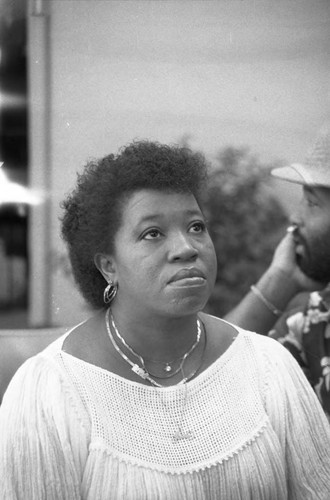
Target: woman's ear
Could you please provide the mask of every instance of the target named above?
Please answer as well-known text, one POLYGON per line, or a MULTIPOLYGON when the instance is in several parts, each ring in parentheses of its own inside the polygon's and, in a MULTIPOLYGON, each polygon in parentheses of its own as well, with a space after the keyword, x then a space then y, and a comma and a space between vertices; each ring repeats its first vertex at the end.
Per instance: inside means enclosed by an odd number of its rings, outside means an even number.
POLYGON ((113 259, 111 255, 106 254, 98 253, 94 256, 94 261, 95 265, 108 283, 110 279, 114 282, 115 270, 115 264, 113 259))

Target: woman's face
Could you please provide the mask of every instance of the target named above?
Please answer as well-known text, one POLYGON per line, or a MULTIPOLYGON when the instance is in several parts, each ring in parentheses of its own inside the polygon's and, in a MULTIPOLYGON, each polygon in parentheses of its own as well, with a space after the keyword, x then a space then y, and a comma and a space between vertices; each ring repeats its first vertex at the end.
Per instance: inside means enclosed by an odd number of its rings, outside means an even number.
POLYGON ((135 192, 129 197, 122 214, 122 224, 115 237, 114 252, 109 258, 112 279, 118 284, 118 291, 115 302, 126 310, 128 314, 141 312, 163 316, 177 317, 198 312, 204 307, 212 291, 216 275, 216 259, 214 247, 206 228, 204 217, 193 195, 145 189, 135 192))

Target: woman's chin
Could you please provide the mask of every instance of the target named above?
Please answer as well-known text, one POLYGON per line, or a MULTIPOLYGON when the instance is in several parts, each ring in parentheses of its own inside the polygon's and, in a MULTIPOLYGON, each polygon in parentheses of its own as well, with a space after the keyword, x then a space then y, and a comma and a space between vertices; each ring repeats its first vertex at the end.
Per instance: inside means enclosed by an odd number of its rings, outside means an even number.
POLYGON ((170 314, 173 314, 177 316, 181 315, 183 316, 200 312, 202 310, 203 310, 208 300, 209 296, 205 297, 190 296, 182 297, 183 298, 173 300, 169 304, 168 310, 170 314))

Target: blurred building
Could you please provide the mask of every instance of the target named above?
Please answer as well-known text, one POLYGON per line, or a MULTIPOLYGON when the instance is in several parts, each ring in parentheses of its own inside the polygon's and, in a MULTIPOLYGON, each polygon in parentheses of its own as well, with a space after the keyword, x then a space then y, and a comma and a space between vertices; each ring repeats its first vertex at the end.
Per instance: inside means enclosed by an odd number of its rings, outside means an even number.
MULTIPOLYGON (((1 313, 20 311, 20 315, 27 310, 28 302, 28 276, 29 263, 27 247, 28 207, 25 203, 19 203, 7 197, 5 203, 3 197, 8 194, 6 180, 8 175, 8 181, 17 182, 22 185, 27 185, 28 158, 27 62, 26 53, 27 40, 26 34, 26 6, 22 2, 2 2, 0 15, 0 161, 4 162, 0 184, 0 328, 1 326, 1 313)), ((26 315, 24 314, 22 323, 26 322, 26 315)))

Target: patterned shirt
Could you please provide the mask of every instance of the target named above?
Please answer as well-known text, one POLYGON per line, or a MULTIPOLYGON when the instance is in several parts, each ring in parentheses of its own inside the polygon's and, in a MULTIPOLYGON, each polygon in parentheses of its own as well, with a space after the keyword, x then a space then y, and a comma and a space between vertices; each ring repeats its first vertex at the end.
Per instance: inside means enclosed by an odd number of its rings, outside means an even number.
POLYGON ((297 360, 315 391, 330 422, 330 284, 321 292, 313 292, 309 295, 307 303, 304 309, 288 316, 286 320, 285 328, 281 327, 281 323, 275 325, 275 329, 270 332, 269 336, 275 338, 285 346, 297 360))

